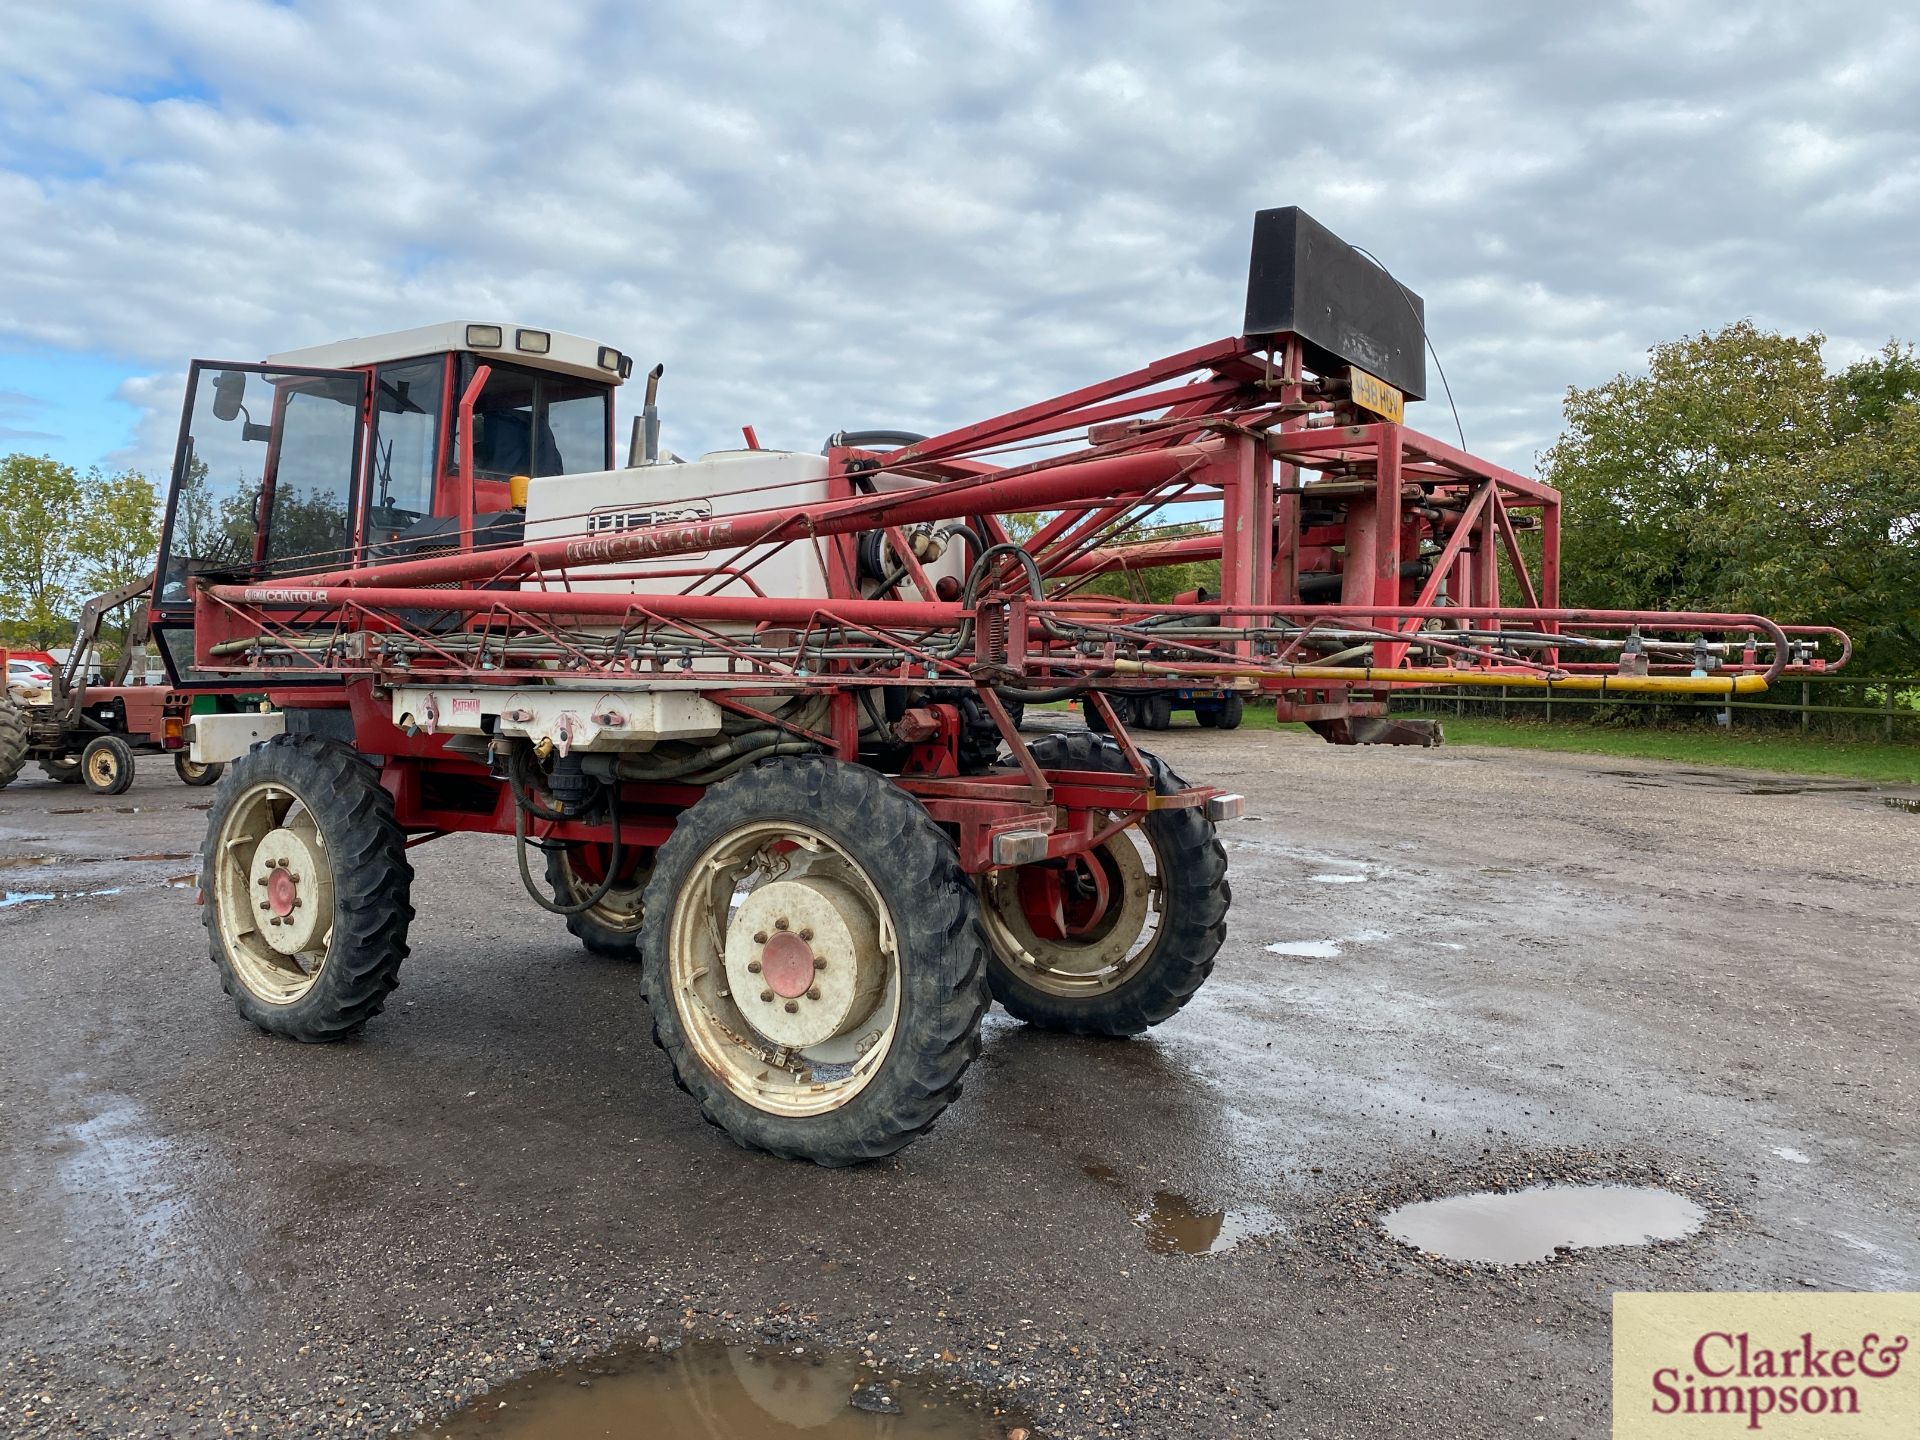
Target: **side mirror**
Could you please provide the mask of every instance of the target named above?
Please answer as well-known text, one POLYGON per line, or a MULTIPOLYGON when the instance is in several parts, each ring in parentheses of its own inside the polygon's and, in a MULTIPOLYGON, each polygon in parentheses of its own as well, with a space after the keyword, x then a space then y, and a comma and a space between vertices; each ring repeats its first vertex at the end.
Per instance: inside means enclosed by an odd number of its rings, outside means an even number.
POLYGON ((246 375, 242 372, 220 372, 214 379, 214 399, 212 408, 215 418, 223 422, 230 422, 240 415, 245 391, 246 375))

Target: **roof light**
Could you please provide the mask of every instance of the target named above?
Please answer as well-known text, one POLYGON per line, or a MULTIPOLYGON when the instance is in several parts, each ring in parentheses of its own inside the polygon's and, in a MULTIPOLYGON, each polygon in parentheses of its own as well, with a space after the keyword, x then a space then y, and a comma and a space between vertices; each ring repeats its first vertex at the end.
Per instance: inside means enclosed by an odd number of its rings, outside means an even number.
POLYGON ((621 355, 619 366, 619 374, 623 380, 631 376, 633 369, 633 360, 631 356, 621 355))
POLYGON ((486 349, 494 349, 501 348, 504 342, 502 327, 495 325, 479 325, 469 324, 466 329, 466 343, 469 348, 486 349))
POLYGON ((549 332, 519 328, 516 332, 516 347, 523 352, 534 354, 547 354, 550 348, 551 337, 549 332))
POLYGON ((598 363, 601 368, 612 371, 618 372, 623 358, 618 350, 613 347, 604 345, 599 347, 598 354, 598 363))

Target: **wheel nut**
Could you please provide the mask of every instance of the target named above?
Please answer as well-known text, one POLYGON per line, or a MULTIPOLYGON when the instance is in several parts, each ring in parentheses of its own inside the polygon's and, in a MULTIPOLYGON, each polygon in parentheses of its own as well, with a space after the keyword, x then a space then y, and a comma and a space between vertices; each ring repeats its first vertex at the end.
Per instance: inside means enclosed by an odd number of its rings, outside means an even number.
POLYGON ((768 936, 766 932, 762 931, 756 933, 753 938, 755 944, 763 945, 768 941, 768 936))
POLYGON ((785 1003, 785 1011, 790 1014, 798 1012, 798 1002, 794 1000, 790 1000, 785 1003))
POLYGON ((818 985, 810 988, 806 993, 808 999, 818 1001, 821 997, 822 993, 818 985))
POLYGON ((824 971, 827 967, 827 962, 825 958, 816 955, 813 960, 813 965, 816 972, 824 971))
POLYGON ((760 993, 760 998, 762 1002, 770 1002, 774 999, 773 992, 769 989, 763 989, 760 993))
POLYGON ((789 922, 788 918, 783 916, 776 919, 775 924, 775 928, 781 931, 785 931, 789 929, 789 922))
POLYGON ((758 959, 748 962, 747 968, 750 973, 759 974, 762 970, 762 964, 758 959))
POLYGON ((813 938, 813 932, 809 929, 803 929, 798 932, 800 940, 810 942, 813 938))

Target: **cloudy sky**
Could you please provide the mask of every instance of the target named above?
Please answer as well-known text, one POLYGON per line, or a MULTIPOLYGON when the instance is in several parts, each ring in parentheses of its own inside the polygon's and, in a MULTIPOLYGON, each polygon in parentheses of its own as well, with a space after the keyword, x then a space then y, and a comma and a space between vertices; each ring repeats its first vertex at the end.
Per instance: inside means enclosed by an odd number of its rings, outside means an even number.
MULTIPOLYGON (((1836 362, 1920 330, 1920 25, 1897 7, 1701 3, 1366 6, 1300 22, 1279 2, 834 4, 829 0, 505 4, 79 0, 7 6, 0 75, 0 449, 166 470, 187 358, 233 358, 446 319, 502 319, 575 331, 666 364, 666 443, 685 454, 730 443, 749 421, 767 443, 811 448, 842 425, 938 429, 1053 393, 1238 328, 1252 211, 1291 202, 1373 252, 1426 297, 1430 334, 1451 379, 1470 447, 1523 467, 1556 434, 1562 392, 1639 364, 1651 343, 1740 318, 1826 337, 1836 362)), ((1453 430, 1437 388, 1409 420, 1440 435, 1453 430)))

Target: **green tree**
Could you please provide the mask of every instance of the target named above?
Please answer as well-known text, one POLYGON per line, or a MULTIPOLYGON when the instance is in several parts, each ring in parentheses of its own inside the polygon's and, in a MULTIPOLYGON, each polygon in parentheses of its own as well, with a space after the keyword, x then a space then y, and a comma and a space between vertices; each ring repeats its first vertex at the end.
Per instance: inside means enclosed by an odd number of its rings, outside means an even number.
POLYGON ((1791 337, 1764 332, 1745 320, 1720 330, 1653 347, 1646 374, 1619 376, 1591 390, 1569 390, 1564 407, 1567 430, 1542 458, 1541 476, 1564 495, 1563 597, 1569 605, 1620 608, 1717 608, 1743 559, 1721 519, 1732 498, 1781 466, 1807 461, 1828 443, 1828 379, 1820 354, 1821 336, 1791 337))
MULTIPOLYGON (((107 475, 95 468, 83 481, 83 501, 74 536, 74 549, 88 598, 151 577, 159 544, 159 503, 154 484, 136 470, 107 475)), ((106 618, 101 627, 102 660, 117 658, 139 601, 106 618)))
POLYGON ((0 462, 0 634, 11 645, 42 650, 67 638, 80 581, 73 550, 75 517, 82 510, 82 481, 72 468, 51 459, 15 453, 0 462))
POLYGON ((1645 374, 1621 375, 1590 390, 1570 390, 1565 403, 1566 431, 1542 457, 1541 477, 1561 490, 1564 499, 1563 596, 1573 606, 1757 611, 1790 623, 1838 623, 1854 635, 1861 673, 1920 670, 1920 363, 1911 347, 1890 343, 1881 353, 1830 375, 1820 356, 1822 337, 1777 335, 1744 322, 1653 348, 1645 374))

